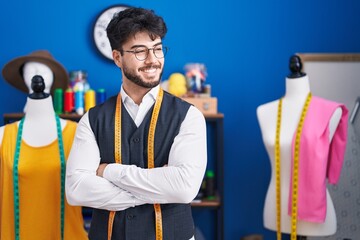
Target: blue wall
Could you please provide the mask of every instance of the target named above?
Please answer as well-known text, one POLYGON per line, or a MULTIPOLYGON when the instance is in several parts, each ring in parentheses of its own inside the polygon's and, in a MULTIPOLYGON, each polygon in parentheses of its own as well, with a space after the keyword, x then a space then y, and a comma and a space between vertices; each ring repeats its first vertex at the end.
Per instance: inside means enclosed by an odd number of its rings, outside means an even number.
MULTIPOLYGON (((155 1, 139 0, 125 0, 119 3, 148 8, 152 8, 166 20, 169 30, 165 42, 171 49, 167 57, 164 72, 164 80, 173 72, 183 72, 183 66, 189 62, 204 62, 208 69, 208 83, 212 85, 212 92, 219 100, 219 111, 224 113, 225 143, 225 240, 239 239, 241 236, 253 233, 261 233, 268 239, 275 239, 275 233, 263 229, 262 218, 263 203, 270 175, 270 164, 263 145, 256 117, 256 107, 261 104, 279 98, 284 92, 284 79, 288 73, 288 61, 290 56, 297 52, 360 52, 360 0, 305 0, 299 1, 277 0, 272 1, 246 0, 225 0, 221 1, 207 0, 187 0, 177 1, 159 0, 155 1)), ((97 15, 104 9, 118 2, 107 0, 98 1, 72 0, 53 1, 45 0, 31 1, 2 1, 0 9, 0 67, 16 56, 21 56, 38 49, 47 49, 69 70, 87 69, 89 82, 94 89, 105 87, 109 95, 116 94, 121 84, 120 72, 116 66, 98 54, 92 40, 92 26, 97 15)), ((11 87, 2 79, 0 83, 0 115, 9 112, 21 112, 27 96, 11 87)))

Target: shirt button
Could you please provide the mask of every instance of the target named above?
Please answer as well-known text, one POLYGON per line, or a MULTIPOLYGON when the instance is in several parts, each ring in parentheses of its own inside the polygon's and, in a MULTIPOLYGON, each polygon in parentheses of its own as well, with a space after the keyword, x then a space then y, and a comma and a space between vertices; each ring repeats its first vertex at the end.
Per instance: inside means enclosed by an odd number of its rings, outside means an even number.
POLYGON ((139 138, 135 138, 132 140, 136 143, 137 143, 141 140, 139 138))

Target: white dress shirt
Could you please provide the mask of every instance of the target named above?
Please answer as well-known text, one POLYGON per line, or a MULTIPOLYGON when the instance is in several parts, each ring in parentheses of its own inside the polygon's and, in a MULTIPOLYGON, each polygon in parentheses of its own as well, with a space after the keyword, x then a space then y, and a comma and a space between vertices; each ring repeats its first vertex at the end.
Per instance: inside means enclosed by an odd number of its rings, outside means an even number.
MULTIPOLYGON (((100 162, 100 152, 94 134, 89 123, 88 113, 84 114, 78 124, 74 141, 67 163, 66 176, 66 196, 69 203, 73 205, 78 205, 113 211, 119 211, 142 204, 167 203, 189 203, 195 198, 202 182, 207 162, 206 129, 206 123, 203 114, 196 108, 191 105, 180 127, 180 131, 175 138, 170 150, 167 166, 150 169, 141 168, 134 165, 124 165, 115 163, 107 165, 104 171, 103 177, 96 176, 96 172, 100 162)), ((137 126, 141 124, 146 114, 154 103, 159 90, 159 85, 150 91, 144 96, 140 105, 135 104, 121 87, 122 102, 137 126)))

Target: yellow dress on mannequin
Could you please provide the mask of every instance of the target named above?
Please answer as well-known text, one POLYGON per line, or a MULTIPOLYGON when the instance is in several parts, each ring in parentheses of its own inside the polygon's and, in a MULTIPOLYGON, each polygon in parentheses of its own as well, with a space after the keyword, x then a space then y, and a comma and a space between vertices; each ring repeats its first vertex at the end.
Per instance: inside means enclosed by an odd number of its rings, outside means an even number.
MULTIPOLYGON (((58 139, 47 145, 39 147, 35 147, 28 145, 25 141, 21 141, 20 153, 18 167, 19 205, 19 218, 20 240, 61 240, 61 232, 60 201, 61 197, 60 158, 58 139)), ((14 213, 13 167, 18 127, 16 122, 5 126, 3 140, 0 149, 0 237, 1 240, 15 239, 14 213)), ((87 234, 84 228, 81 207, 69 206, 65 200, 64 223, 64 240, 80 240, 87 239, 87 234)), ((76 128, 76 123, 68 120, 66 125, 62 132, 63 144, 65 159, 67 159, 73 140, 76 128)))

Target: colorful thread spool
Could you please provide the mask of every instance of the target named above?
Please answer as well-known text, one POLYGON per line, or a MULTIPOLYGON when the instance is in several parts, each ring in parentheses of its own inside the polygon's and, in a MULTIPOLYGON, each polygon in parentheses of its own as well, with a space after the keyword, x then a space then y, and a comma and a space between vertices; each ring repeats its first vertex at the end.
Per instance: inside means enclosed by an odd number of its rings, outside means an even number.
POLYGON ((54 95, 54 109, 57 114, 62 114, 63 112, 63 90, 61 88, 57 88, 56 90, 55 88, 54 95))
POLYGON ((97 105, 102 103, 105 102, 106 98, 106 93, 105 89, 101 88, 102 89, 98 89, 96 95, 96 103, 97 105))
POLYGON ((69 113, 73 112, 74 108, 74 93, 71 88, 69 88, 65 91, 64 98, 64 111, 65 113, 69 113))
POLYGON ((95 106, 95 91, 91 89, 89 89, 89 90, 85 92, 85 111, 87 111, 91 108, 95 106))
POLYGON ((75 109, 76 113, 80 115, 84 114, 84 92, 82 91, 76 91, 75 94, 75 109))

